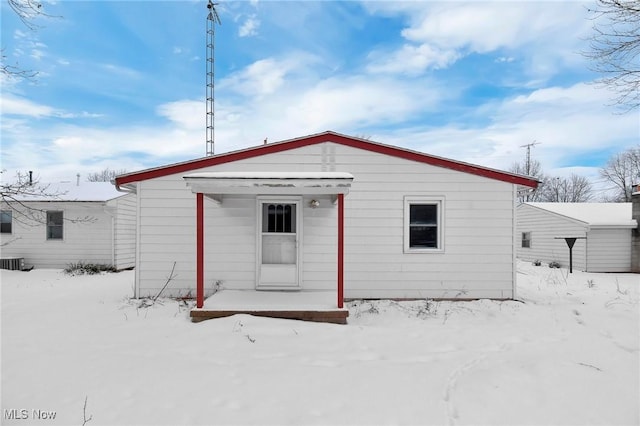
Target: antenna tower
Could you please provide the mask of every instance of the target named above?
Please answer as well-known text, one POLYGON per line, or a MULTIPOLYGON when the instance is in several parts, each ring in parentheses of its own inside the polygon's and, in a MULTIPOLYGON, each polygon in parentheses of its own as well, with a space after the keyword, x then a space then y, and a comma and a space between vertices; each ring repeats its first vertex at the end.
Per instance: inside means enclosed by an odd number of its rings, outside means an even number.
POLYGON ((214 50, 215 28, 216 23, 221 25, 220 19, 215 7, 219 4, 212 1, 208 0, 207 7, 209 11, 207 17, 207 27, 206 32, 207 36, 206 47, 207 52, 206 67, 206 156, 214 155, 214 123, 215 119, 214 114, 214 50))
POLYGON ((534 141, 531 143, 520 146, 522 147, 526 147, 527 151, 526 156, 526 175, 530 176, 531 168, 531 154, 530 156, 531 147, 532 147, 541 143, 534 141))

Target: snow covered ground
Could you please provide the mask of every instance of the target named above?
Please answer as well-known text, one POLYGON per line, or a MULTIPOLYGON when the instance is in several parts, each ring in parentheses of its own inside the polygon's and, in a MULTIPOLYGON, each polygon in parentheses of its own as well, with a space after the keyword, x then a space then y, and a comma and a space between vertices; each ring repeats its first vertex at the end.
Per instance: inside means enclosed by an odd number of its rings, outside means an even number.
POLYGON ((68 276, 58 270, 1 271, 2 325, 2 424, 81 425, 90 417, 89 426, 136 424, 171 425, 185 424, 324 425, 342 424, 445 425, 474 424, 632 425, 640 423, 639 276, 630 274, 590 274, 519 263, 518 288, 519 301, 432 302, 351 302, 348 326, 263 318, 242 315, 194 324, 189 321, 187 307, 169 299, 145 308, 128 299, 133 287, 133 272, 87 276, 68 276))

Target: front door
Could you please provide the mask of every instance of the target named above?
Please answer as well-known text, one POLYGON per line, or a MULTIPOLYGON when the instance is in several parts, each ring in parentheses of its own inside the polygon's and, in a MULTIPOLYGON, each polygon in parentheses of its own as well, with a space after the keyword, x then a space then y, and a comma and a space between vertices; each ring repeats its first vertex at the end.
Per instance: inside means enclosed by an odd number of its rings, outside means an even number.
POLYGON ((258 198, 258 212, 257 289, 299 289, 299 232, 300 198, 283 199, 267 198, 258 198))

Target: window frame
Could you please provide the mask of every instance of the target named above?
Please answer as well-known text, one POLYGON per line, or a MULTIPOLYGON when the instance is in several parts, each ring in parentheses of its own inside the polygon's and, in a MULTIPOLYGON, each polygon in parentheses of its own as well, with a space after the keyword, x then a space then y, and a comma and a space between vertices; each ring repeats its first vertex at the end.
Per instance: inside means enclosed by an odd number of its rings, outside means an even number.
POLYGON ((49 241, 60 241, 64 240, 64 210, 46 210, 46 240, 49 241), (52 213, 60 213, 61 217, 60 224, 56 224, 50 225, 49 215, 52 213), (55 237, 50 237, 50 228, 51 226, 59 227, 61 230, 59 238, 55 237))
POLYGON ((531 231, 527 231, 529 232, 521 232, 521 248, 526 248, 530 249, 531 247, 532 240, 531 235, 531 231), (529 245, 524 246, 525 240, 528 244, 529 245), (524 235, 528 235, 528 239, 524 237, 526 236, 524 235))
POLYGON ((0 233, 3 234, 13 234, 13 214, 12 210, 0 210, 0 233), (7 222, 2 221, 2 219, 6 213, 9 217, 9 221, 7 222), (9 228, 8 232, 3 231, 2 229, 3 225, 7 224, 8 222, 8 228, 9 228))
POLYGON ((445 253, 445 217, 444 213, 445 209, 445 196, 404 196, 404 224, 403 228, 404 238, 404 253, 445 253), (436 227, 437 242, 436 247, 431 248, 425 247, 410 247, 410 240, 411 225, 410 220, 410 210, 412 205, 434 205, 437 207, 436 220, 437 220, 436 227))

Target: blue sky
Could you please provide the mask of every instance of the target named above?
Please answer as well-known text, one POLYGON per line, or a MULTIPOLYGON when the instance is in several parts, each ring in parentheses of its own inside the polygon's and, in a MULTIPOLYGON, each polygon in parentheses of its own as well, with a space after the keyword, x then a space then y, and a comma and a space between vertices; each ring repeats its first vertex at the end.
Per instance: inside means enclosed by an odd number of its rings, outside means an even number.
MULTIPOLYGON (((221 1, 217 8, 223 25, 216 27, 215 62, 215 151, 219 153, 261 144, 263 140, 276 141, 331 130, 485 166, 506 169, 525 158, 524 144, 539 142, 531 151, 546 173, 561 176, 577 173, 598 182, 597 171, 612 154, 636 145, 640 139, 640 121, 637 111, 623 114, 610 104, 612 93, 591 84, 596 77, 581 53, 587 49, 593 23, 587 11, 590 2, 533 1, 459 2, 221 1)), ((40 72, 34 81, 2 78, 1 130, 3 179, 17 171, 33 170, 43 181, 70 180, 107 168, 133 171, 204 156, 206 151, 205 116, 206 1, 70 1, 44 2, 45 11, 60 18, 39 19, 37 32, 26 28, 2 1, 2 47, 9 63, 40 72)))

